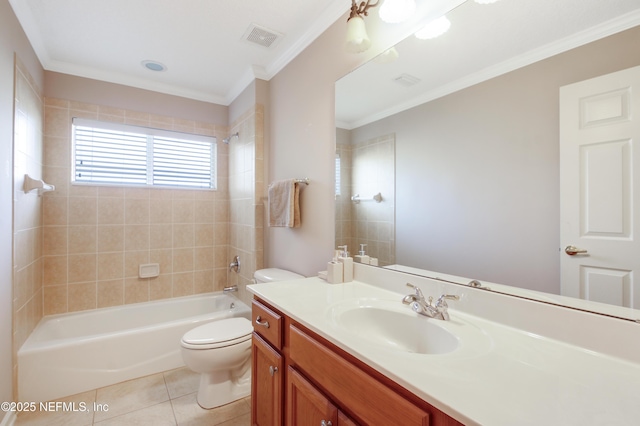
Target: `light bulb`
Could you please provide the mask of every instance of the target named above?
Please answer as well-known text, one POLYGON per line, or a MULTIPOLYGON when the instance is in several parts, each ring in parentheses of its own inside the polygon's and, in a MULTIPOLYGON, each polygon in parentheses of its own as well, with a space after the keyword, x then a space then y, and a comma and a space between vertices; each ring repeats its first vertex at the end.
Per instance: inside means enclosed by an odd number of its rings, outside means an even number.
POLYGON ((451 23, 446 17, 445 15, 430 22, 421 29, 414 34, 419 39, 431 39, 439 36, 443 34, 448 31, 448 30, 451 25, 451 23))
POLYGON ((379 11, 379 16, 384 22, 391 23, 400 23, 410 18, 414 12, 416 8, 415 0, 385 0, 379 11))

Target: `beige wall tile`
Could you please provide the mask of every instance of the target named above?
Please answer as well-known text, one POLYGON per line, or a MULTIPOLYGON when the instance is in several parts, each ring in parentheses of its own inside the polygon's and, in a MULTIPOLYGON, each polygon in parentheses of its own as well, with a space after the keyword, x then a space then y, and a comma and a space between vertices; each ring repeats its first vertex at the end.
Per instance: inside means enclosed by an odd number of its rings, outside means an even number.
POLYGON ((97 228, 94 226, 70 226, 66 228, 68 231, 68 254, 89 253, 95 253, 97 250, 97 228))
MULTIPOLYGON (((160 199, 152 198, 150 201, 150 223, 154 224, 163 223, 172 223, 173 203, 171 199, 167 199, 161 198, 160 199)), ((156 194, 156 191, 153 193, 156 194)))
POLYGON ((150 279, 149 286, 150 300, 166 299, 172 297, 172 274, 162 274, 155 278, 150 279))
POLYGON ((173 224, 173 248, 180 248, 193 247, 195 242, 194 229, 194 224, 173 224))
POLYGON ((124 225, 101 225, 97 227, 97 250, 99 253, 106 252, 124 252, 124 225))
POLYGON ((100 281, 118 279, 124 278, 124 252, 117 252, 115 253, 99 253, 97 260, 97 279, 100 281))
POLYGON ((151 250, 149 260, 150 263, 158 263, 160 270, 160 274, 169 274, 173 272, 173 251, 170 249, 161 249, 159 250, 151 250))
POLYGON ((67 230, 67 226, 45 226, 43 230, 43 236, 42 249, 45 255, 66 255, 68 243, 67 230))
POLYGON ((125 252, 125 278, 129 278, 138 277, 139 273, 139 265, 149 263, 150 252, 146 250, 144 251, 129 251, 125 252))
POLYGON ((96 309, 97 305, 97 287, 96 282, 93 281, 86 283, 68 284, 68 311, 71 312, 86 310, 91 309, 96 309))
POLYGON ((194 243, 195 247, 212 246, 214 245, 214 224, 195 224, 194 227, 194 233, 195 241, 194 243))
POLYGON ((67 284, 68 280, 68 256, 44 256, 43 283, 46 286, 67 284))
POLYGON ((67 285, 48 286, 44 288, 44 310, 43 308, 44 315, 50 315, 68 312, 67 297, 67 285))
POLYGON ((153 249, 173 248, 173 226, 170 224, 163 224, 161 225, 150 225, 150 249, 155 250, 153 249))
POLYGON ((71 121, 68 108, 60 108, 52 106, 47 106, 45 109, 45 134, 48 136, 63 138, 69 138, 71 133, 70 129, 71 121))
POLYGON ((98 224, 125 224, 125 215, 124 198, 114 198, 100 197, 98 200, 98 224))
POLYGON ((150 220, 150 209, 149 199, 135 199, 127 198, 125 201, 125 224, 149 224, 150 220))
POLYGON ((50 197, 43 197, 43 217, 44 225, 67 225, 68 202, 66 198, 50 197))
POLYGON ((94 281, 96 280, 96 254, 77 254, 68 256, 68 283, 76 283, 94 281))
POLYGON ((148 225, 125 225, 125 251, 142 250, 148 250, 150 247, 150 230, 148 225))
POLYGON ((214 247, 198 247, 194 249, 194 270, 202 270, 213 269, 214 247))
POLYGON ((182 249, 173 249, 173 273, 192 271, 194 270, 194 248, 184 248, 182 249))
POLYGON ((194 216, 195 204, 193 199, 174 199, 173 204, 173 223, 194 223, 194 216))
POLYGON ((68 202, 69 208, 68 216, 69 218, 69 225, 97 225, 97 199, 94 197, 70 197, 68 202))
POLYGON ((173 297, 177 297, 186 296, 194 294, 194 276, 193 272, 182 272, 173 274, 173 297))
POLYGON ((126 278, 125 281, 125 286, 124 303, 127 304, 144 302, 149 301, 149 283, 148 279, 132 278, 126 278))
POLYGON ((208 293, 214 291, 214 272, 212 268, 207 270, 199 270, 194 272, 194 294, 208 293))
POLYGON ((124 282, 123 278, 118 280, 100 281, 97 284, 97 308, 124 305, 124 282))
MULTIPOLYGON (((227 283, 227 266, 230 261, 228 246, 230 241, 229 222, 242 223, 249 228, 235 228, 234 241, 243 246, 233 250, 248 258, 256 257, 250 251, 256 248, 253 204, 257 162, 262 153, 255 153, 256 118, 252 109, 243 115, 242 132, 250 138, 236 155, 240 167, 237 193, 230 194, 228 182, 230 155, 229 146, 218 143, 218 191, 203 191, 70 185, 69 170, 70 147, 67 134, 70 126, 70 116, 80 114, 116 122, 154 123, 158 128, 190 130, 197 129, 220 138, 230 133, 226 125, 217 129, 207 124, 115 108, 50 99, 46 128, 47 140, 44 161, 48 164, 47 171, 60 190, 42 198, 43 212, 41 238, 32 232, 28 239, 42 241, 41 247, 30 243, 24 254, 25 263, 41 252, 47 253, 41 263, 44 273, 40 281, 50 290, 43 296, 47 312, 63 312, 154 300, 222 289, 227 283), (161 276, 143 281, 138 278, 138 265, 149 262, 160 263, 161 276), (229 211, 231 194, 235 200, 242 196, 247 202, 231 216, 229 211)), ((24 285, 21 301, 28 300, 28 287, 38 287, 30 277, 38 275, 31 269, 23 271, 24 285)), ((256 265, 253 259, 247 265, 256 265)))

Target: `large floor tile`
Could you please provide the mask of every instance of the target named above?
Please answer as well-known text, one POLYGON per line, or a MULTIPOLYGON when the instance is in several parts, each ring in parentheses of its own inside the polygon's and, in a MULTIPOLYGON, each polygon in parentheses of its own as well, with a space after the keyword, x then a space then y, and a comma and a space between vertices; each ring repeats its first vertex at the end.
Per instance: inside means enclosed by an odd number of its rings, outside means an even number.
POLYGON ((169 396, 163 373, 156 374, 120 383, 110 386, 98 389, 96 396, 96 402, 99 404, 106 404, 108 407, 108 411, 96 412, 93 421, 97 422, 164 402, 169 400, 169 396))
POLYGON ((96 426, 175 426, 176 422, 170 402, 168 401, 162 403, 141 409, 105 420, 95 423, 96 426))
POLYGON ((163 373, 169 394, 171 399, 177 398, 192 393, 197 392, 199 385, 201 375, 192 371, 186 367, 181 368, 169 371, 163 373))
POLYGON ((64 398, 47 404, 45 409, 38 404, 35 411, 31 412, 23 412, 18 415, 16 426, 86 426, 92 424, 94 415, 93 408, 96 396, 96 391, 92 390, 64 398))
POLYGON ((223 406, 208 410, 202 408, 197 404, 196 397, 197 393, 192 393, 171 401, 176 419, 179 426, 199 426, 218 425, 245 415, 250 414, 250 409, 244 400, 240 400, 223 406))

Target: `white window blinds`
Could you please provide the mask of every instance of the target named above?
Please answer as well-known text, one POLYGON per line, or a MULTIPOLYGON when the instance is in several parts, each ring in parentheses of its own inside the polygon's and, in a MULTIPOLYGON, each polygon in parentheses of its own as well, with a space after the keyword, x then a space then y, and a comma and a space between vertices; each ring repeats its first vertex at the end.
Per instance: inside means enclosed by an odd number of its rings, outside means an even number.
POLYGON ((81 183, 200 188, 216 189, 216 138, 127 125, 73 118, 73 148, 74 182, 81 183))

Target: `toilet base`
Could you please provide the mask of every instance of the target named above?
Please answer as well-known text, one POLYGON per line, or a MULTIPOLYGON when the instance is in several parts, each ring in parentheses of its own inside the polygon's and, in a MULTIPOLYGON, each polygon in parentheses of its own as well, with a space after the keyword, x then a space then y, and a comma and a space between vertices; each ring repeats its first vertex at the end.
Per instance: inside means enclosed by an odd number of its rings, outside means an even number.
POLYGON ((251 368, 245 368, 240 376, 233 376, 229 371, 220 371, 212 373, 205 373, 201 374, 199 387, 197 395, 197 401, 200 406, 205 409, 212 409, 238 400, 249 396, 251 391, 251 368))

